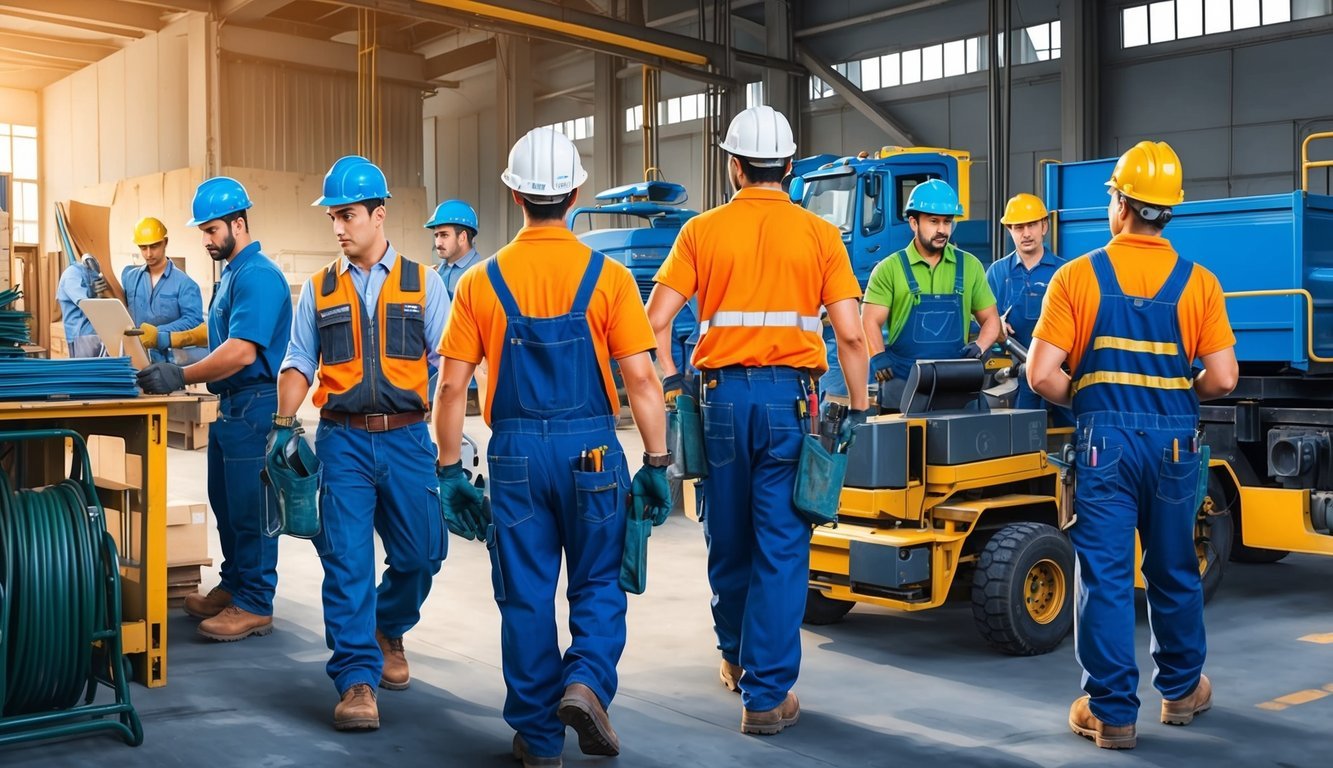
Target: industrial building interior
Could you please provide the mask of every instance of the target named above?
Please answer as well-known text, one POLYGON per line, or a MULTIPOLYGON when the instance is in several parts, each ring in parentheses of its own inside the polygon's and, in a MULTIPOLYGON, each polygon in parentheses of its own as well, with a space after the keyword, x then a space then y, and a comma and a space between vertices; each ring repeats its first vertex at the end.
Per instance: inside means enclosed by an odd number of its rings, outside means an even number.
MULTIPOLYGON (((294 291, 340 253, 322 207, 312 207, 332 161, 359 153, 382 167, 391 191, 384 231, 399 253, 435 265, 427 221, 438 202, 456 197, 476 208, 478 252, 490 256, 520 232, 524 214, 500 179, 514 141, 534 127, 548 126, 572 139, 589 174, 579 205, 603 190, 653 180, 681 184, 693 212, 720 207, 733 195, 720 142, 736 112, 765 103, 789 118, 800 157, 847 158, 892 147, 943 147, 968 157, 959 183, 969 219, 987 222, 988 262, 1011 250, 1000 214, 1015 193, 1045 194, 1060 165, 1116 157, 1143 140, 1169 142, 1180 155, 1187 201, 1333 193, 1333 142, 1306 143, 1333 128, 1333 0, 202 0, 0 0, 0 291, 21 286, 34 351, 64 347, 55 291, 73 236, 114 274, 142 262, 131 232, 144 216, 165 222, 171 260, 199 284, 206 308, 221 274, 188 221, 197 185, 215 175, 238 179, 253 199, 253 232, 294 291)), ((1110 757, 1068 732, 1066 710, 1081 689, 1072 636, 1042 655, 1001 655, 976 634, 966 583, 953 584, 959 600, 919 613, 861 604, 841 622, 803 626, 800 726, 769 739, 738 732, 739 698, 719 684, 704 536, 696 519, 676 513, 652 535, 647 592, 629 597, 628 636, 612 715, 623 745, 614 763, 565 748, 567 765, 679 766, 1106 765, 1110 757)), ((513 765, 500 668, 500 628, 485 545, 454 537, 418 624, 405 638, 414 684, 378 696, 383 723, 375 733, 342 733, 331 728, 319 557, 308 541, 282 536, 272 635, 216 644, 195 634, 196 621, 173 606, 144 633, 128 694, 142 723, 142 745, 133 748, 108 731, 12 742, 0 716, 0 766, 513 765)), ((1294 545, 1280 563, 1226 563, 1225 580, 1207 606, 1208 672, 1217 690, 1215 707, 1186 730, 1155 723, 1146 611, 1139 597, 1137 637, 1144 711, 1137 749, 1113 757, 1130 765, 1325 765, 1317 739, 1333 712, 1333 605, 1328 557, 1294 545)), ((162 449, 100 489, 205 513, 208 424, 213 416, 173 417, 162 449)), ((216 583, 221 547, 206 513, 190 580, 158 586, 156 600, 216 583)), ((1333 239, 1304 245, 1311 267, 1333 264, 1333 239)), ((489 431, 481 416, 468 415, 464 429, 484 454, 489 431)), ((631 458, 644 448, 627 417, 618 434, 631 458)), ((1311 313, 1311 351, 1331 338, 1311 313)), ((1262 273, 1271 254, 1245 254, 1262 273)), ((319 411, 307 400, 300 415, 315 424, 319 411)), ((121 568, 126 589, 143 577, 121 568)), ((144 538, 144 553, 170 541, 144 538)))

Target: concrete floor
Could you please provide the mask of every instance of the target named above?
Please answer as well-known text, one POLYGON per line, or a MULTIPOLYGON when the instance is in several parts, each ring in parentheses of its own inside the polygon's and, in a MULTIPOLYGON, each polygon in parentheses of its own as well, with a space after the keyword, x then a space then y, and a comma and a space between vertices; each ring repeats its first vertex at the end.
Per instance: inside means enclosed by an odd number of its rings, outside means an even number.
MULTIPOLYGON (((1216 685, 1215 708, 1186 728, 1163 726, 1156 719, 1160 699, 1151 687, 1146 621, 1140 612, 1139 640, 1143 706, 1138 749, 1121 753, 1102 751, 1067 731, 1067 705, 1081 693, 1071 640, 1046 657, 1014 658, 996 655, 978 638, 966 603, 914 616, 858 606, 842 624, 804 630, 800 725, 772 738, 739 734, 740 699, 720 686, 705 570, 705 547, 698 525, 677 515, 653 533, 647 594, 630 597, 628 646, 619 668, 622 682, 611 712, 624 749, 617 761, 582 756, 571 733, 564 755, 569 766, 890 766, 1328 765, 1319 755, 1333 705, 1333 601, 1328 591, 1333 561, 1300 555, 1267 567, 1232 564, 1222 589, 1208 609, 1210 655, 1207 670, 1216 685)), ((146 730, 145 744, 135 750, 106 735, 14 747, 0 751, 0 766, 395 766, 510 766, 511 731, 503 721, 498 612, 492 599, 485 547, 455 537, 419 624, 405 639, 414 682, 406 692, 379 691, 382 726, 376 733, 339 734, 329 725, 336 695, 325 673, 319 561, 308 541, 282 540, 274 634, 231 644, 214 644, 195 635, 195 621, 175 612, 168 626, 168 685, 151 691, 135 684, 131 693, 146 730)), ((172 450, 168 461, 172 493, 194 496, 202 491, 205 453, 172 450)), ((620 431, 628 456, 640 454, 637 433, 620 431)), ((467 430, 482 443, 487 432, 479 419, 469 418, 467 430)), ((205 574, 205 588, 216 583, 216 571, 205 574)))

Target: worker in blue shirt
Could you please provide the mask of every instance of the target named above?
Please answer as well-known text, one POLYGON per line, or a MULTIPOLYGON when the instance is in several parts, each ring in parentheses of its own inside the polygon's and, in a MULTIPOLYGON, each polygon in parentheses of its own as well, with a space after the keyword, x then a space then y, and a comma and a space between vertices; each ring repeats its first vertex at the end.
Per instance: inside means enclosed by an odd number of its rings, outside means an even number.
POLYGON ((81 262, 69 266, 62 272, 57 288, 56 299, 61 311, 61 316, 70 358, 101 357, 103 350, 102 344, 87 316, 78 306, 78 301, 98 296, 94 284, 98 279, 81 262))
POLYGON ((323 195, 312 204, 325 208, 343 255, 314 274, 302 288, 293 321, 290 346, 280 368, 278 410, 273 421, 272 446, 283 446, 300 427, 294 416, 315 383, 314 405, 321 408, 315 446, 323 467, 320 496, 322 527, 314 542, 325 572, 322 592, 327 641, 333 653, 326 669, 341 697, 333 713, 337 730, 366 730, 380 727, 375 685, 395 691, 409 687, 410 676, 402 638, 414 625, 448 548, 435 471, 437 452, 428 430, 428 364, 440 365, 434 347, 443 333, 450 300, 438 273, 397 253, 384 234, 388 187, 383 171, 363 157, 346 156, 335 162, 324 179, 323 195), (383 540, 387 566, 376 588, 374 532, 383 540))
POLYGON ((144 262, 142 266, 127 265, 121 272, 121 282, 132 319, 143 333, 141 340, 152 362, 175 362, 181 366, 199 361, 208 354, 206 328, 200 328, 204 321, 201 294, 198 284, 182 270, 178 269, 166 256, 168 241, 166 226, 158 219, 146 216, 135 225, 133 238, 144 262), (201 341, 204 345, 183 346, 186 340, 201 341))
MULTIPOLYGON (((1027 348, 1031 346, 1033 330, 1040 315, 1047 288, 1056 271, 1066 261, 1044 246, 1048 227, 1048 212, 1040 198, 1028 193, 1021 193, 1008 200, 1001 222, 1007 229, 1014 244, 1014 250, 1004 257, 992 263, 986 273, 987 281, 997 301, 997 309, 1003 321, 1003 331, 1027 348)), ((1067 407, 1050 405, 1031 390, 1024 375, 1018 378, 1018 388, 1013 407, 1031 409, 1049 408, 1055 426, 1073 426, 1072 414, 1067 407)))
POLYGON ((207 322, 209 355, 186 367, 167 361, 150 365, 138 373, 138 385, 147 393, 169 393, 183 388, 186 383, 207 383, 210 391, 219 395, 219 420, 212 425, 208 449, 208 496, 215 515, 223 557, 218 588, 185 597, 185 612, 202 620, 197 631, 209 640, 234 641, 271 632, 278 541, 263 534, 266 510, 276 509, 276 500, 258 481, 265 462, 265 437, 277 403, 277 368, 287 347, 291 321, 291 290, 280 268, 262 252, 260 243, 252 238, 248 210, 253 206, 243 185, 229 177, 213 177, 199 185, 192 204, 193 218, 187 223, 203 232, 203 244, 215 262, 225 262, 211 300, 207 322))
MULTIPOLYGON (((478 232, 478 218, 472 206, 462 200, 452 199, 440 203, 424 227, 432 232, 434 248, 440 261, 436 268, 444 283, 451 301, 456 293, 458 282, 465 271, 482 260, 475 246, 475 238, 478 232)), ((480 409, 472 402, 477 396, 477 383, 475 379, 469 384, 469 406, 466 415, 480 415, 480 409)), ((438 372, 433 366, 428 391, 433 401, 438 378, 438 372)), ((481 376, 485 376, 484 362, 478 369, 481 376)))

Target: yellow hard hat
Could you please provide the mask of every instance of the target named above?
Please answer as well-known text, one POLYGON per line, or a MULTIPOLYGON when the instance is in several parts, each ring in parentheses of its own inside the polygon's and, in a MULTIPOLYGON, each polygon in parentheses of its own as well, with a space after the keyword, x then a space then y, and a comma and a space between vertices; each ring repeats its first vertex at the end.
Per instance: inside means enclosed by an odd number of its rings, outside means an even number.
POLYGON ((135 244, 139 246, 151 245, 165 240, 167 236, 167 231, 165 226, 159 219, 151 217, 145 217, 135 225, 133 239, 135 244))
POLYGON ((1106 184, 1130 198, 1155 206, 1170 207, 1182 202, 1184 198, 1182 169, 1178 155, 1166 142, 1141 141, 1124 153, 1117 162, 1110 179, 1106 184))
POLYGON ((1048 218, 1048 212, 1041 199, 1030 193, 1019 193, 1010 199, 1006 205, 1004 213, 1000 221, 1005 225, 1013 225, 1039 221, 1048 218))

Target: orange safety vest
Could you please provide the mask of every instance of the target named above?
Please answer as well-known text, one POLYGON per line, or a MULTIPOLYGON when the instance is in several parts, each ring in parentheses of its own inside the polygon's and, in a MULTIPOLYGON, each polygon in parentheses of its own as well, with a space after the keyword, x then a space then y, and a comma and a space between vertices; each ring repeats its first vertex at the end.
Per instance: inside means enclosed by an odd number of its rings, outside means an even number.
POLYGON ((339 273, 340 261, 335 261, 310 278, 320 345, 320 362, 317 373, 318 384, 313 403, 318 407, 351 414, 421 412, 429 409, 424 275, 422 266, 400 255, 379 293, 374 323, 370 322, 349 271, 339 273))

